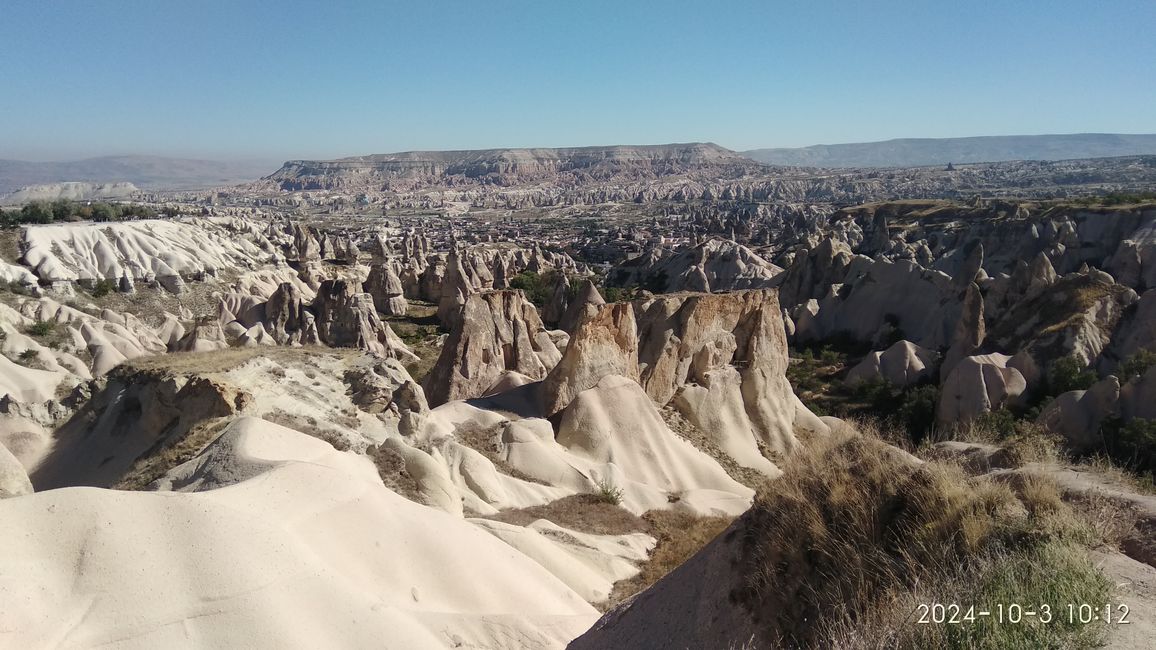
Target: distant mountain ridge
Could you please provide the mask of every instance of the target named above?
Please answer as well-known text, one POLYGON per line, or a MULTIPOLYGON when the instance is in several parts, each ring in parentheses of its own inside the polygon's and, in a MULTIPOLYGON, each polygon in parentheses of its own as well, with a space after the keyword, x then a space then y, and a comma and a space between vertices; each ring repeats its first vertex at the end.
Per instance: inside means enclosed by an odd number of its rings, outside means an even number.
POLYGON ((1008 136, 986 136, 955 138, 908 138, 874 142, 808 146, 800 148, 775 148, 748 150, 740 154, 760 162, 775 165, 823 167, 904 167, 1021 160, 1062 160, 1156 154, 1156 134, 1110 134, 1085 133, 1071 134, 1008 136))
POLYGON ((110 156, 63 162, 34 162, 11 160, 0 160, 0 196, 24 187, 69 182, 107 183, 126 182, 145 190, 199 189, 240 183, 259 179, 275 167, 276 163, 261 161, 220 161, 131 155, 127 156, 110 156))

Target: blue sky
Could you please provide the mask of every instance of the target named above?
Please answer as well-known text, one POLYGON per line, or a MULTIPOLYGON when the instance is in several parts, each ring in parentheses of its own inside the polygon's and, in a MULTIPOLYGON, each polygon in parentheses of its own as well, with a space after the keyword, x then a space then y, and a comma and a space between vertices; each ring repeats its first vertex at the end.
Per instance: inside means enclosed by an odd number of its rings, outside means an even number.
POLYGON ((734 149, 916 137, 1079 132, 1156 132, 1156 0, 942 1, 582 2, 425 1, 5 0, 0 5, 0 158, 49 160, 122 153, 265 159, 333 157, 403 150, 712 141, 734 149))

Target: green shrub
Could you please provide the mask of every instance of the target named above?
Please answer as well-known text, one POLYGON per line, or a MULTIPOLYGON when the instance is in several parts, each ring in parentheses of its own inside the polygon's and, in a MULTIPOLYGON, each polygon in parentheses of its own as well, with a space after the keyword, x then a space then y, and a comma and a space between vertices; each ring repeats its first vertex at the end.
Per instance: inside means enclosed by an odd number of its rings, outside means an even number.
POLYGON ((1123 362, 1120 367, 1119 377, 1124 382, 1135 376, 1142 375, 1152 366, 1156 363, 1156 352, 1144 349, 1141 349, 1123 362))
POLYGON ((599 501, 613 505, 620 505, 623 497, 623 490, 615 486, 608 480, 604 479, 597 482, 597 486, 598 490, 595 495, 599 501))
POLYGON ((1017 420, 1013 413, 1005 409, 997 409, 999 410, 985 412, 975 419, 973 426, 991 433, 993 438, 998 440, 1011 437, 1015 435, 1017 431, 1017 420))
POLYGON ((46 336, 54 332, 56 328, 56 323, 49 321, 43 321, 39 320, 25 328, 25 333, 34 337, 41 337, 46 336))
POLYGON ((22 362, 26 363, 31 361, 37 359, 39 355, 37 351, 32 349, 25 349, 18 355, 18 359, 22 362))
POLYGON ((1105 448, 1111 459, 1141 473, 1151 474, 1156 472, 1156 419, 1135 418, 1123 423, 1118 417, 1105 422, 1101 427, 1105 448))
POLYGON ((541 275, 537 273, 526 271, 510 279, 509 284, 510 288, 523 290, 528 300, 540 309, 546 305, 552 296, 552 284, 548 275, 541 275))
POLYGON ((1048 389, 1054 396, 1073 390, 1086 390, 1097 381, 1097 374, 1090 370, 1076 356, 1068 356, 1054 362, 1048 374, 1048 389))
POLYGON ((95 298, 100 298, 105 296, 117 289, 116 282, 110 279, 103 279, 95 283, 95 284, 90 293, 95 298))
POLYGON ((905 391, 898 409, 895 415, 900 425, 906 430, 911 441, 917 445, 930 435, 936 424, 936 414, 940 393, 939 388, 932 384, 926 384, 913 387, 905 391))
POLYGON ((620 287, 603 286, 602 293, 604 298, 607 303, 619 302, 630 299, 630 295, 628 289, 620 287))

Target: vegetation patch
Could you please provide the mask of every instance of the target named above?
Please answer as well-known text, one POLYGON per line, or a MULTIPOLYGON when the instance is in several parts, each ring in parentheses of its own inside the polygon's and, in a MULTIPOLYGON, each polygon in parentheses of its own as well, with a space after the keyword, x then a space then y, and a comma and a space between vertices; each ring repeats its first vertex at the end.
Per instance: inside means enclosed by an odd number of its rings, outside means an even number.
POLYGON ((497 514, 485 517, 490 519, 521 526, 526 526, 540 519, 545 519, 559 526, 577 531, 603 535, 620 535, 648 531, 650 526, 648 522, 624 509, 606 502, 593 494, 576 494, 556 500, 548 504, 526 508, 505 510, 497 514))
POLYGON ((648 526, 642 531, 656 538, 656 544, 648 561, 640 565, 641 572, 632 578, 616 583, 608 600, 602 606, 608 609, 646 589, 683 564, 731 525, 731 519, 724 517, 706 517, 670 510, 652 510, 643 514, 642 519, 648 526))
POLYGON ((1095 531, 1072 514, 1049 479, 1029 478, 1018 489, 982 478, 967 478, 959 467, 934 463, 917 464, 884 443, 845 432, 816 442, 786 463, 783 476, 762 488, 745 520, 741 572, 750 578, 732 595, 751 611, 765 638, 779 647, 846 647, 995 648, 1092 647, 1103 632, 1103 625, 992 625, 982 621, 961 625, 920 625, 918 603, 955 602, 994 610, 999 602, 1049 606, 1058 620, 1069 602, 1106 602, 1111 584, 1093 568, 1082 547, 1095 542, 1095 531))
POLYGON ((192 459, 210 443, 217 438, 231 420, 227 418, 216 418, 196 424, 184 435, 167 441, 158 452, 138 459, 129 470, 112 488, 123 490, 144 490, 154 481, 160 478, 174 468, 192 459))

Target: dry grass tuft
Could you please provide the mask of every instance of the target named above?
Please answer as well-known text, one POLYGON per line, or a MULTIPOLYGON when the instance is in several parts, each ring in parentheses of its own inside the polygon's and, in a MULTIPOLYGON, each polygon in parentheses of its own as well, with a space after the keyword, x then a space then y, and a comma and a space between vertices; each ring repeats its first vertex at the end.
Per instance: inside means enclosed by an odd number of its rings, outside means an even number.
POLYGON ((419 483, 407 472, 404 458, 386 445, 379 445, 366 450, 367 455, 373 462, 384 485, 394 492, 414 502, 424 504, 428 501, 421 493, 419 483))
MULTIPOLYGON (((262 419, 294 430, 316 438, 328 443, 339 451, 347 451, 351 449, 351 442, 346 435, 335 429, 320 426, 314 417, 295 415, 282 410, 275 410, 263 415, 262 419)), ((348 426, 352 424, 355 429, 358 421, 352 420, 338 423, 348 426)))
POLYGON ((170 441, 158 452, 137 460, 119 481, 113 485, 111 489, 128 490, 144 490, 154 481, 160 478, 170 470, 192 459, 219 436, 232 419, 223 417, 198 423, 184 435, 170 441))
POLYGON ((643 531, 655 537, 657 542, 648 561, 640 566, 641 572, 632 578, 616 583, 608 601, 601 605, 608 609, 649 587, 685 562, 731 525, 731 519, 724 517, 703 517, 683 512, 668 510, 652 510, 643 514, 642 519, 648 525, 643 531))
POLYGON ((576 494, 557 500, 545 505, 506 510, 486 518, 516 525, 526 526, 539 519, 545 519, 565 528, 589 533, 607 535, 617 535, 648 531, 650 526, 647 521, 617 506, 606 503, 593 494, 576 494))
MULTIPOLYGON (((745 519, 741 570, 749 579, 732 596, 750 611, 763 631, 764 640, 779 647, 977 647, 1005 647, 991 641, 1007 638, 1016 647, 1029 647, 1001 631, 984 628, 991 637, 972 637, 962 646, 943 635, 948 626, 940 626, 928 637, 927 626, 914 626, 911 619, 912 595, 918 592, 951 593, 961 598, 1003 593, 1040 598, 1059 589, 1055 581, 1066 580, 1063 596, 1106 597, 1106 588, 1090 565, 1082 565, 1066 550, 1092 541, 1095 534, 1064 505, 1054 481, 1027 475, 1015 486, 967 476, 959 466, 919 462, 880 441, 840 432, 793 456, 779 479, 765 485, 745 519), (1034 561, 1062 557, 1071 561, 1052 575, 1047 566, 1028 572, 1034 561), (1015 565, 1017 573, 1001 575, 1002 567, 1015 565)), ((1077 639, 1065 628, 1032 629, 1040 648, 1077 639)))

